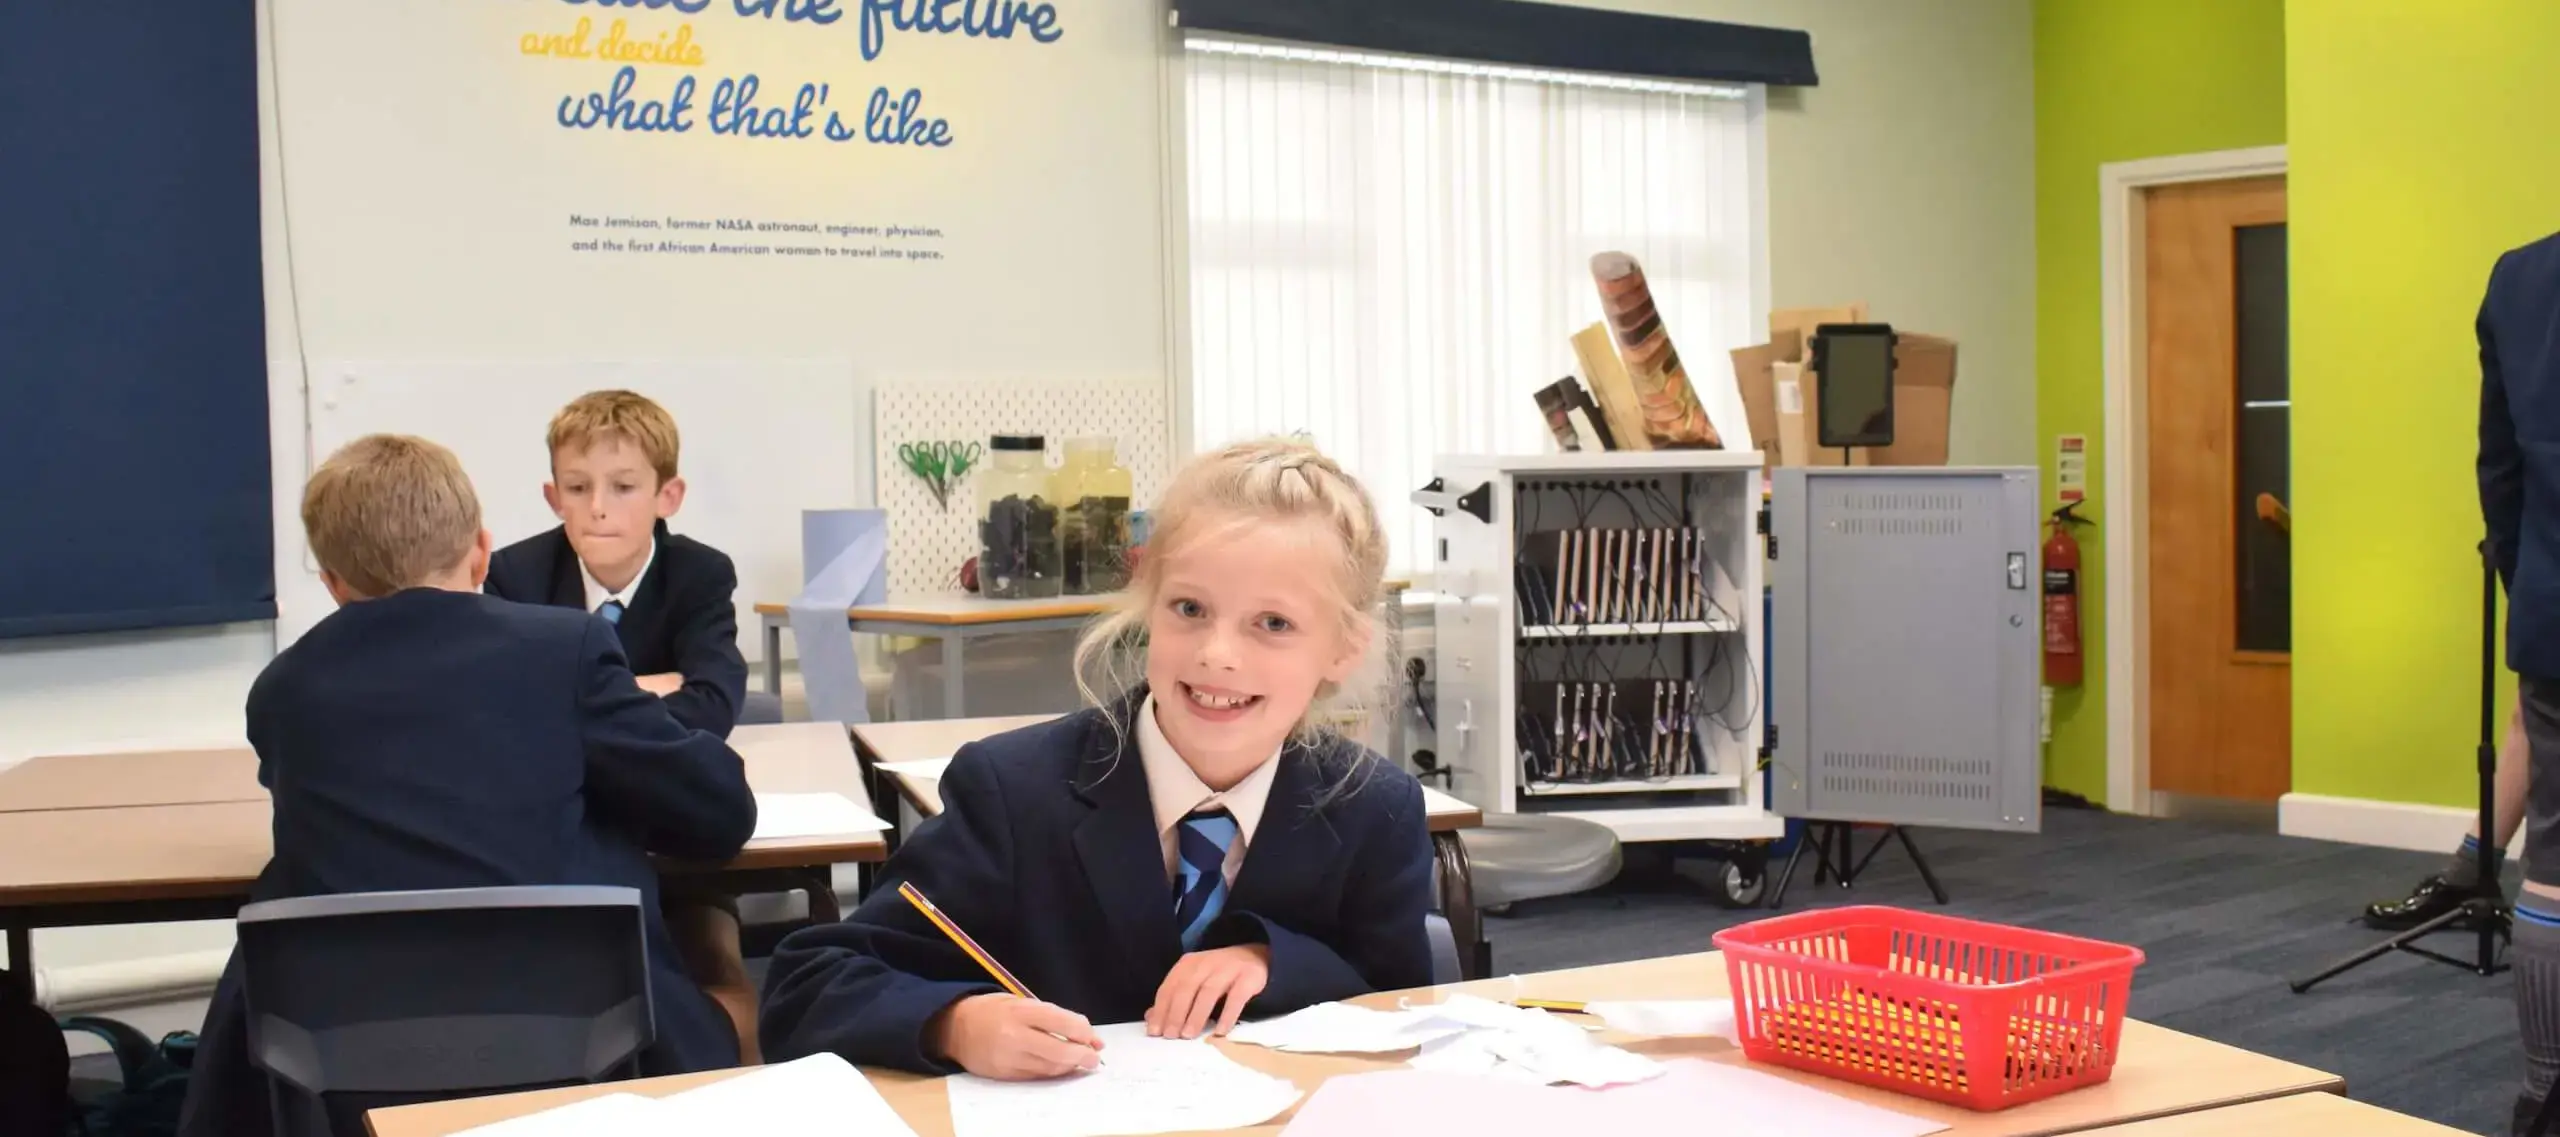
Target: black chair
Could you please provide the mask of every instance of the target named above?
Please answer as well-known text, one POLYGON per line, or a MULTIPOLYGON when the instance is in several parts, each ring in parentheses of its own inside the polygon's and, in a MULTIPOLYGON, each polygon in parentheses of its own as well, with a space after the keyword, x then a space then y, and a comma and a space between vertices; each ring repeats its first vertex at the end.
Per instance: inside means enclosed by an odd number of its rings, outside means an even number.
POLYGON ((248 905, 237 916, 250 1060, 268 1075, 277 1137, 365 1137, 364 1111, 393 1105, 618 1079, 636 1073, 636 1057, 655 1037, 639 891, 627 888, 563 886, 352 894, 288 899, 248 905))

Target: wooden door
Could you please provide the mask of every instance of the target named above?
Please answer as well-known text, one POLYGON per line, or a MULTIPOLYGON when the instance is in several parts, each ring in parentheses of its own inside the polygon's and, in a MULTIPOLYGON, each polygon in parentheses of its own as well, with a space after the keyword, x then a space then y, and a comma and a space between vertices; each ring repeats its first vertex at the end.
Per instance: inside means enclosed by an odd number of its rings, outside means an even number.
POLYGON ((2148 191, 2144 226, 2149 620, 2149 768, 2154 791, 2272 803, 2290 788, 2290 572, 2286 473, 2289 457, 2284 179, 2273 177, 2166 186, 2148 191))

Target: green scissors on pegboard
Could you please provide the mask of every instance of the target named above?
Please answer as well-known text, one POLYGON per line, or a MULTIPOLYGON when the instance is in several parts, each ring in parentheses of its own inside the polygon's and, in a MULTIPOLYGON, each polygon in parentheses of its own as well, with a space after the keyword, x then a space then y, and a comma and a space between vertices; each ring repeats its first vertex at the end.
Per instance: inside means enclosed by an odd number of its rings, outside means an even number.
POLYGON ((941 509, 948 511, 950 490, 977 462, 984 451, 977 442, 928 442, 900 444, 898 454, 902 464, 927 484, 941 509))

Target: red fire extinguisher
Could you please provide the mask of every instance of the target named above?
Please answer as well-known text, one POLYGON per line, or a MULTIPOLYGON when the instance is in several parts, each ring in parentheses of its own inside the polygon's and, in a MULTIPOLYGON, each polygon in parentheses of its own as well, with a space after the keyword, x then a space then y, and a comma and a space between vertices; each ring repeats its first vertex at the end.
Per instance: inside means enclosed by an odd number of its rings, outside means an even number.
POLYGON ((2043 658, 2045 683, 2057 687, 2079 686, 2084 677, 2078 589, 2081 560, 2079 545, 2070 528, 2091 523, 2075 514, 2082 502, 2071 502, 2052 512, 2050 520, 2051 535, 2042 547, 2043 591, 2043 658))

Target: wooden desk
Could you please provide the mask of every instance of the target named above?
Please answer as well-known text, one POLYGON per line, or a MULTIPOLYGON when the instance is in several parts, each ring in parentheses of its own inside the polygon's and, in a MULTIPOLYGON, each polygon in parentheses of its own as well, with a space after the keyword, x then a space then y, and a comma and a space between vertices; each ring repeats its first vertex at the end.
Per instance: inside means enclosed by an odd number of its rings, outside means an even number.
POLYGON ((2333 1093, 2307 1093, 2108 1127, 2093 1132, 2104 1137, 2463 1137, 2461 1131, 2352 1100, 2333 1093))
MULTIPOLYGON (((874 790, 893 792, 923 817, 932 817, 942 810, 937 780, 881 768, 883 763, 947 758, 963 745, 1003 732, 1048 721, 1058 716, 1035 715, 913 722, 860 724, 852 728, 854 744, 875 772, 874 790)), ((1427 821, 1432 834, 1443 909, 1460 950, 1462 968, 1471 977, 1477 976, 1480 953, 1473 949, 1482 937, 1481 918, 1473 902, 1471 865, 1460 831, 1484 824, 1480 809, 1453 796, 1424 787, 1427 821)))
POLYGON ((0 771, 0 812, 191 804, 266 800, 266 790, 256 782, 254 757, 239 747, 194 750, 37 757, 0 771))
MULTIPOLYGON (((2042 1137, 2292 1095, 2339 1091, 2344 1084, 2333 1075, 2138 1022, 2126 1023, 2115 1073, 2110 1082, 1997 1113, 1983 1114, 1773 1066, 1753 1067, 1777 1076, 1950 1125, 1946 1137, 2042 1137)), ((1571 1000, 1615 998, 1696 998, 1720 996, 1728 991, 1724 966, 1715 952, 1461 984, 1451 988, 1498 998, 1537 997, 1571 1000)), ((375 1137, 438 1137, 607 1092, 637 1092, 660 1096, 737 1074, 722 1072, 378 1110, 369 1119, 375 1137)), ((1314 1089, 1331 1076, 1396 1067, 1407 1057, 1291 1054, 1219 1042, 1236 1061, 1314 1089)), ((946 1093, 935 1079, 875 1070, 870 1078, 921 1137, 947 1137, 951 1132, 946 1093)), ((1692 1056, 1735 1065, 1744 1061, 1738 1049, 1718 1040, 1639 1039, 1610 1035, 1607 1040, 1657 1058, 1692 1056)), ((1271 1124, 1235 1132, 1276 1135, 1289 1119, 1285 1114, 1271 1124)), ((1374 1006, 1394 1007, 1400 995, 1389 993, 1358 1000, 1374 1006)), ((2353 1130, 2321 1137, 2352 1137, 2353 1130)))
MULTIPOLYGON (((271 853, 271 805, 262 789, 249 800, 167 804, 103 804, 85 807, 0 812, 0 930, 5 930, 13 969, 27 966, 32 928, 227 918, 243 903, 271 853)), ((840 793, 869 808, 870 794, 845 732, 835 724, 800 723, 740 727, 731 738, 755 790, 768 793, 840 793)), ((813 919, 837 919, 828 866, 884 860, 888 842, 878 833, 753 841, 726 866, 668 866, 669 874, 710 873, 740 891, 799 891, 809 894, 813 919)), ((102 761, 82 756, 47 774, 60 800, 111 801, 136 789, 111 757, 84 782, 68 764, 102 761)), ((254 753, 243 749, 200 754, 210 783, 256 785, 254 753)))

